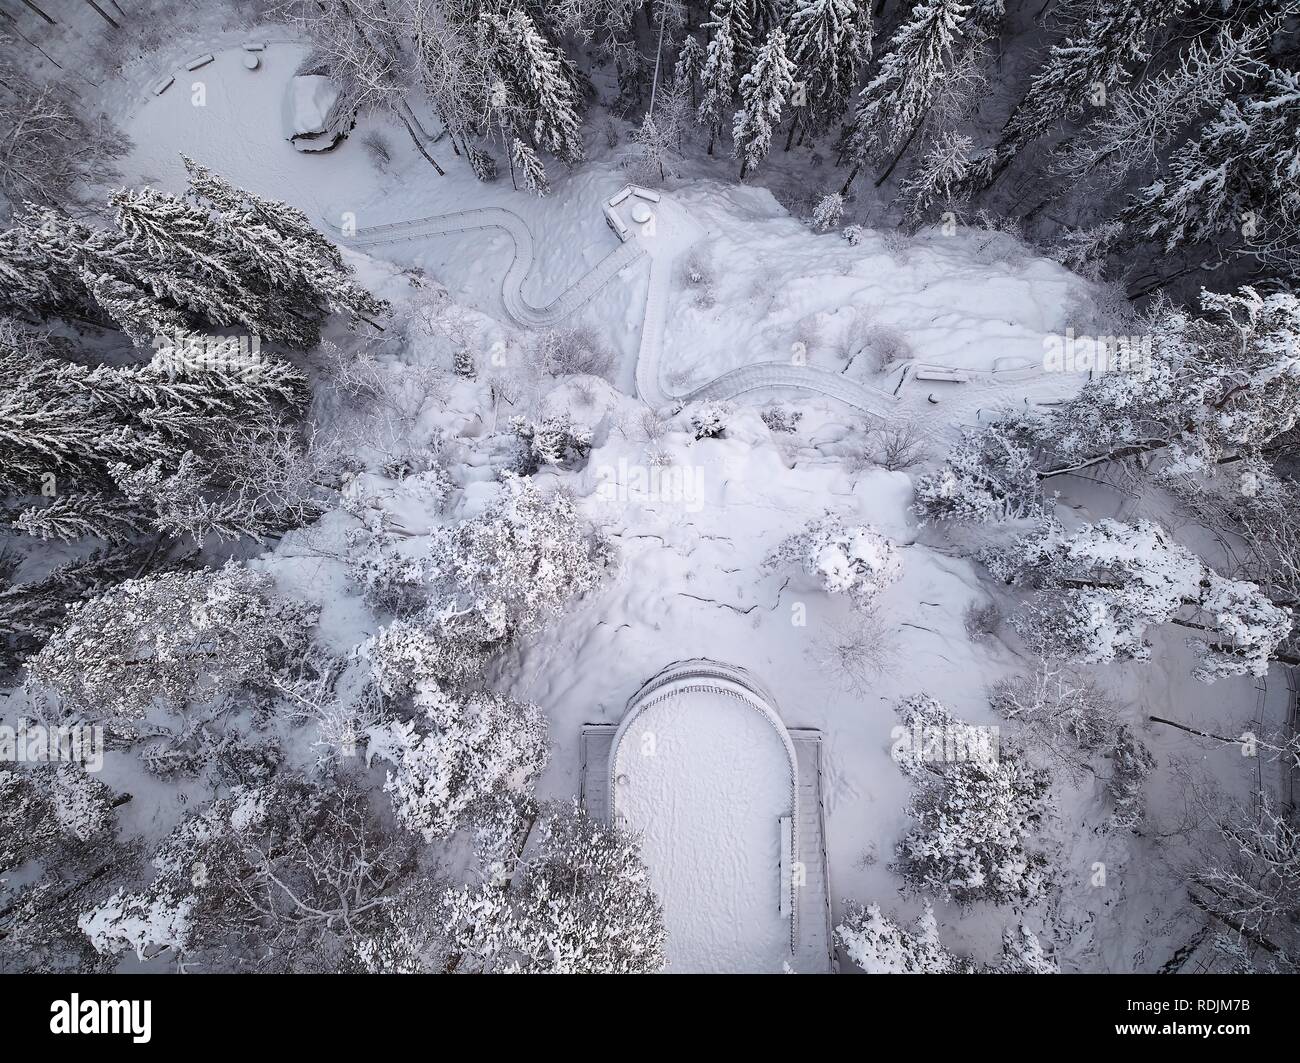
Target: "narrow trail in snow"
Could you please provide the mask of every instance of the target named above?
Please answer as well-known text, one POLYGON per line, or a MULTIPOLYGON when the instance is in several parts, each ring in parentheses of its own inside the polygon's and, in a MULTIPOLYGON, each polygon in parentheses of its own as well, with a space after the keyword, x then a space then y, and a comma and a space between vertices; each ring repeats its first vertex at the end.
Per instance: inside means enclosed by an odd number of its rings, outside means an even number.
MULTIPOLYGON (((535 264, 535 239, 525 219, 506 208, 486 207, 360 228, 345 237, 353 247, 362 249, 422 238, 492 229, 504 230, 512 239, 515 253, 501 283, 502 301, 511 319, 525 328, 547 328, 586 305, 627 267, 648 256, 651 268, 635 375, 638 397, 656 408, 705 400, 733 400, 755 393, 802 391, 830 398, 860 412, 887 421, 901 405, 894 394, 837 373, 789 361, 760 362, 732 369, 693 389, 674 393, 664 385, 662 370, 663 349, 675 264, 688 246, 666 238, 665 218, 660 218, 657 236, 632 235, 544 307, 535 306, 524 297, 522 289, 535 264)), ((681 212, 682 221, 687 217, 680 206, 665 199, 660 205, 660 214, 681 212)), ((337 233, 343 230, 326 220, 337 233)))

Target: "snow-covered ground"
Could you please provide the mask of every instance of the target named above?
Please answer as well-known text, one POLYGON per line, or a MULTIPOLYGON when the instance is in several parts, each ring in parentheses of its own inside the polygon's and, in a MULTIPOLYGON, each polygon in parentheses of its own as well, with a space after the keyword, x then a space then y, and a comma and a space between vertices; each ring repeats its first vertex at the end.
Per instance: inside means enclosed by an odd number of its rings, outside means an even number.
MULTIPOLYGON (((617 577, 492 666, 495 687, 540 705, 548 717, 553 752, 538 793, 567 800, 579 789, 578 733, 585 722, 619 723, 630 695, 668 662, 702 656, 743 665, 769 684, 790 725, 823 731, 828 850, 836 916, 850 897, 916 911, 888 867, 912 786, 889 755, 897 702, 925 691, 970 723, 994 723, 986 695, 995 679, 1031 667, 1015 636, 972 637, 964 614, 998 595, 971 559, 971 545, 915 526, 911 476, 863 461, 874 420, 862 407, 781 387, 739 394, 721 437, 698 439, 671 400, 745 367, 773 362, 839 376, 900 420, 915 420, 935 460, 959 429, 998 405, 1049 402, 1072 392, 1081 378, 1037 371, 996 377, 1007 366, 1041 367, 1046 338, 1096 314, 1097 288, 1001 232, 927 229, 912 239, 865 229, 857 242, 809 230, 765 191, 695 175, 667 181, 653 232, 635 231, 648 256, 623 270, 564 323, 591 327, 617 357, 611 381, 540 380, 515 408, 490 417, 562 411, 593 432, 592 454, 578 471, 543 470, 538 480, 573 492, 584 515, 608 531, 620 553, 617 577), (826 514, 873 527, 900 545, 902 576, 879 595, 870 677, 846 674, 835 666, 833 644, 858 622, 853 606, 795 568, 764 564, 781 543, 826 514), (803 415, 792 431, 773 430, 758 403, 777 399, 803 415), (917 366, 969 370, 968 383, 918 382, 917 366), (692 255, 704 279, 684 276, 692 255)), ((184 190, 183 152, 251 191, 301 207, 329 233, 479 208, 506 209, 524 221, 534 245, 522 296, 539 307, 598 265, 617 245, 601 214, 608 197, 629 180, 618 159, 587 132, 592 160, 556 177, 553 195, 540 200, 512 190, 508 177, 480 184, 442 139, 426 144, 448 171, 441 178, 417 155, 401 125, 369 116, 332 152, 300 153, 286 140, 281 110, 308 47, 275 30, 256 70, 245 68, 238 32, 211 43, 215 61, 193 72, 177 68, 193 52, 188 41, 138 69, 119 113, 135 147, 122 165, 126 182, 184 190), (361 143, 368 132, 386 138, 393 161, 380 166, 361 143), (170 70, 177 81, 158 97, 147 89, 170 70)), ((639 834, 668 916, 670 970, 779 971, 784 947, 776 820, 789 812, 790 766, 773 729, 750 709, 721 696, 704 695, 663 702, 640 716, 619 749, 617 812, 639 834)), ((336 511, 311 530, 291 532, 249 565, 274 574, 281 592, 321 604, 323 640, 346 654, 377 630, 346 569, 349 540, 366 510, 401 528, 413 555, 441 523, 481 513, 504 489, 492 476, 486 387, 458 379, 419 411, 403 440, 380 439, 362 419, 350 425, 369 448, 445 445, 453 488, 445 499, 425 479, 368 473, 354 480, 351 513, 336 511)), ((1059 779, 1048 837, 1062 871, 1060 898, 1016 913, 1069 970, 1153 970, 1187 935, 1170 840, 1105 836, 1098 787, 1059 779), (1094 885, 1099 862, 1110 868, 1104 888, 1094 885)), ((351 253, 364 280, 401 309, 431 280, 473 312, 472 329, 513 368, 526 341, 502 301, 502 282, 518 248, 506 230, 428 234, 351 253)), ((1188 679, 1188 653, 1177 635, 1160 634, 1153 663, 1108 669, 1126 712, 1168 770, 1181 757, 1211 759, 1228 795, 1247 793, 1254 768, 1229 749, 1146 724, 1151 713, 1234 734, 1255 719, 1256 685, 1242 678, 1204 687, 1188 679)), ((988 961, 996 956, 1007 912, 937 904, 945 945, 988 961)), ((132 780, 136 800, 121 814, 132 832, 158 835, 181 815, 163 799, 176 791, 132 780)), ((1124 511, 1114 495, 1073 482, 1064 509, 1080 520, 1124 511)), ((389 362, 411 375, 443 356, 418 342, 389 362)), ((1180 777, 1166 769, 1150 795, 1153 805, 1176 806, 1180 777)), ((126 758, 109 756, 108 782, 126 758)))

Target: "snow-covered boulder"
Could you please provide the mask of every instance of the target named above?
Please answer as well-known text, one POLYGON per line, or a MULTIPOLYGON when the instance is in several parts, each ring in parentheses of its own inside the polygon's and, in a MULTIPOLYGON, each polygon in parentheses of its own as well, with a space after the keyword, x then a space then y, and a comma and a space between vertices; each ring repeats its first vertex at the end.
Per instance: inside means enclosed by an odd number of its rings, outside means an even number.
POLYGON ((283 109, 283 121, 285 136, 298 150, 312 152, 329 150, 335 146, 346 132, 340 113, 340 87, 328 76, 317 74, 302 74, 292 78, 286 90, 283 109))

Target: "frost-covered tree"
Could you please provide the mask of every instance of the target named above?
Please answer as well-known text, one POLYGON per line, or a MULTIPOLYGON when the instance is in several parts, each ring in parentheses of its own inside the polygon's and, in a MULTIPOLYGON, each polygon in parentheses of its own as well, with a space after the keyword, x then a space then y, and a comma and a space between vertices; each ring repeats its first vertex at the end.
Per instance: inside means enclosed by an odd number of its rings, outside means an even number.
POLYGON ((118 176, 114 161, 130 152, 130 140, 103 114, 83 118, 83 105, 71 88, 57 80, 37 84, 18 64, 0 60, 0 221, 26 202, 68 208, 85 206, 85 188, 109 182, 118 176))
POLYGON ((69 608, 65 624, 29 662, 29 682, 57 697, 65 707, 90 719, 140 719, 155 705, 178 712, 191 703, 206 704, 232 691, 267 683, 272 673, 296 660, 305 650, 315 618, 310 607, 274 595, 270 578, 232 563, 217 571, 171 572, 122 582, 100 596, 69 608))
POLYGON ((1046 134, 1063 119, 1081 114, 1092 103, 1124 87, 1142 63, 1148 59, 1154 34, 1187 9, 1187 0, 1101 0, 1063 42, 1053 45, 1025 95, 1010 116, 997 143, 971 171, 973 191, 993 181, 1026 145, 1046 134))
POLYGON ((489 91, 490 107, 500 115, 500 120, 531 146, 547 151, 569 164, 583 159, 579 92, 572 67, 561 51, 544 37, 526 10, 516 7, 501 15, 485 10, 479 15, 480 41, 496 81, 489 91))
POLYGON ((1193 674, 1206 683, 1229 675, 1263 675, 1292 627, 1291 612, 1272 603, 1254 583, 1221 577, 1153 521, 1130 524, 1108 519, 1081 526, 1071 534, 1050 521, 1006 550, 989 554, 986 559, 996 576, 1041 592, 1033 604, 1012 620, 1017 629, 1042 655, 1094 663, 1149 659, 1152 650, 1147 636, 1150 627, 1171 623, 1200 633, 1194 644, 1202 657, 1193 674))
POLYGON ((710 131, 708 154, 713 154, 715 144, 724 127, 736 87, 736 58, 731 13, 733 5, 728 1, 713 8, 707 27, 711 30, 704 63, 700 74, 701 96, 697 114, 698 121, 710 131))
MULTIPOLYGON (((1032 836, 1048 810, 1050 773, 1031 766, 1014 746, 1000 741, 995 757, 982 747, 978 756, 949 760, 928 758, 923 750, 910 750, 915 759, 901 763, 917 784, 906 811, 917 823, 898 844, 896 867, 911 888, 924 894, 940 895, 965 905, 983 900, 1001 903, 1032 901, 1043 895, 1050 878, 1046 854, 1033 846, 1032 836)), ((936 729, 947 735, 965 734, 966 726, 932 698, 923 695, 904 702, 899 710, 908 731, 936 729)), ((941 749, 956 748, 958 743, 944 740, 941 749)))
POLYGON ((1268 26, 1225 27, 1210 41, 1194 39, 1171 67, 1132 86, 1109 94, 1106 104, 1079 134, 1069 139, 1051 168, 1072 181, 1091 177, 1116 185, 1134 171, 1154 166, 1161 152, 1171 145, 1175 137, 1204 114, 1221 107, 1230 92, 1249 81, 1263 69, 1259 58, 1271 34, 1268 26))
POLYGON ((577 808, 550 807, 535 826, 531 843, 517 860, 480 885, 449 891, 446 897, 446 924, 451 939, 448 969, 455 972, 590 973, 595 974, 654 973, 663 967, 665 934, 661 905, 653 892, 636 842, 616 828, 593 821, 577 808))
POLYGON ((881 58, 877 72, 860 94, 854 113, 848 151, 854 167, 845 185, 851 184, 859 168, 878 152, 891 152, 909 143, 926 117, 937 91, 951 72, 962 31, 971 10, 970 4, 951 0, 922 0, 893 34, 881 58))
POLYGON ((533 149, 517 137, 512 141, 510 154, 512 178, 516 187, 521 180, 526 189, 539 197, 543 197, 550 193, 549 178, 544 164, 533 149))
POLYGON ((787 8, 785 27, 788 43, 787 53, 796 67, 795 111, 786 146, 788 151, 796 133, 817 135, 825 131, 841 114, 850 95, 856 87, 860 68, 871 56, 871 7, 863 0, 795 0, 787 8))
POLYGON ((143 887, 120 891, 80 915, 80 928, 100 953, 115 956, 129 950, 141 957, 166 958, 184 970, 189 964, 216 971, 331 972, 354 969, 354 944, 393 926, 386 916, 415 867, 410 841, 385 828, 370 807, 368 796, 343 777, 322 785, 285 771, 264 784, 237 787, 187 818, 153 850, 154 877, 143 887))
POLYGON ((736 112, 733 122, 733 156, 741 159, 741 181, 765 157, 770 149, 774 130, 781 122, 783 108, 789 99, 794 85, 794 65, 786 55, 786 36, 778 29, 773 31, 758 52, 749 71, 742 76, 739 86, 741 109, 736 112))
POLYGON ((1202 293, 1203 318, 1194 318, 1181 310, 1159 305, 1138 327, 1150 335, 1152 354, 1132 371, 1100 373, 1052 415, 1048 428, 1053 470, 1077 469, 1162 452, 1175 471, 1210 473, 1226 459, 1249 457, 1267 451, 1296 427, 1300 413, 1300 373, 1295 369, 1294 354, 1300 335, 1300 299, 1286 291, 1265 295, 1245 286, 1232 294, 1202 293))
POLYGON ((532 422, 521 416, 511 418, 510 427, 517 440, 517 449, 512 471, 520 475, 533 475, 545 466, 569 469, 582 467, 590 453, 593 442, 591 430, 573 424, 567 413, 543 418, 540 422, 532 422))
POLYGON ((385 788, 392 797, 395 816, 406 829, 420 833, 427 842, 450 835, 497 804, 529 797, 532 785, 547 760, 547 720, 537 706, 491 692, 446 694, 433 679, 418 679, 412 695, 416 718, 389 723, 386 734, 370 734, 371 753, 393 763, 385 788))
POLYGON ((886 587, 901 576, 902 560, 897 545, 871 526, 846 526, 838 518, 828 517, 814 523, 807 531, 796 534, 783 542, 765 563, 769 567, 794 562, 801 564, 807 574, 815 578, 828 593, 845 593, 859 607, 865 607, 886 587))
POLYGON ((947 211, 953 208, 971 160, 973 141, 969 136, 947 131, 940 134, 914 167, 900 188, 900 200, 904 206, 905 218, 914 227, 937 211, 947 211))
POLYGON ((835 940, 857 967, 869 974, 939 974, 974 973, 974 965, 948 951, 940 941, 937 920, 928 901, 910 931, 883 914, 878 904, 850 907, 840 924, 835 927, 835 940))
POLYGON ((1125 217, 1147 238, 1162 241, 1166 253, 1191 244, 1223 238, 1228 232, 1246 255, 1280 262, 1289 277, 1300 275, 1300 205, 1293 189, 1300 170, 1300 72, 1272 69, 1261 91, 1224 102, 1219 112, 1190 143, 1170 155, 1167 173, 1140 191, 1125 217))
POLYGON ((843 195, 839 192, 830 192, 821 196, 813 210, 810 220, 814 229, 823 232, 839 225, 843 218, 845 204, 843 195))
POLYGON ((977 428, 964 428, 962 439, 952 450, 938 471, 920 476, 916 480, 914 510, 923 524, 941 520, 988 522, 1034 516, 1042 510, 1042 491, 1034 450, 1043 429, 1032 416, 1009 410, 1000 412, 989 422, 977 428))

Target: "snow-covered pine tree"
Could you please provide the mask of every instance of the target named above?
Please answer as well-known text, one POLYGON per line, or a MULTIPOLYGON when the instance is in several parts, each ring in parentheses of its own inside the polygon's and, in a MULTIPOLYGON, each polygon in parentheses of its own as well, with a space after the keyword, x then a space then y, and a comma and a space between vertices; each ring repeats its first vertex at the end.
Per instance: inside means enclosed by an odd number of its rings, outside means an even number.
POLYGON ((710 37, 702 70, 700 75, 701 97, 697 115, 698 121, 708 129, 710 134, 708 154, 712 155, 730 109, 736 85, 735 47, 730 16, 730 4, 723 3, 712 9, 709 23, 710 37))
POLYGON ((904 207, 904 218, 910 226, 916 227, 937 211, 951 211, 956 205, 955 198, 970 165, 973 143, 971 137, 948 130, 941 133, 909 173, 900 190, 900 199, 904 207))
POLYGON ((956 0, 921 0, 891 37, 876 74, 862 91, 855 108, 848 148, 853 167, 844 187, 849 187, 861 166, 880 152, 905 151, 924 120, 939 86, 950 73, 971 8, 969 3, 956 0))
POLYGON ((707 57, 706 51, 695 35, 686 36, 679 53, 674 68, 674 76, 676 81, 689 88, 692 110, 698 109, 701 80, 707 57))
MULTIPOLYGON (((494 75, 501 83, 512 108, 505 118, 521 138, 569 163, 579 162, 584 157, 581 137, 580 96, 572 67, 561 51, 543 36, 527 12, 521 8, 516 8, 503 15, 485 11, 480 14, 481 41, 494 75)), ((489 98, 498 95, 494 89, 489 98)))
POLYGON ((870 58, 872 45, 871 10, 868 0, 793 0, 787 11, 785 28, 788 39, 787 53, 795 65, 794 118, 787 139, 786 150, 792 145, 796 132, 816 135, 826 130, 842 114, 847 100, 856 87, 859 71, 870 58))
POLYGON ((775 28, 759 50, 749 71, 742 76, 739 87, 742 108, 736 112, 733 123, 733 156, 741 159, 740 177, 742 181, 770 150, 774 130, 781 122, 783 109, 793 91, 795 66, 786 53, 786 37, 780 29, 775 28))
POLYGON ((516 136, 511 145, 511 172, 516 188, 521 180, 525 188, 541 198, 550 193, 549 181, 545 166, 535 151, 516 136))
POLYGON ((1124 87, 1142 62, 1149 58, 1151 41, 1157 32, 1187 9, 1189 0, 1101 0, 1077 30, 1063 42, 1053 46, 1026 93, 1009 118, 996 145, 972 168, 969 183, 974 192, 992 183, 1025 146, 1049 132, 1060 120, 1081 114, 1090 103, 1124 87))
POLYGON ((1203 115, 1221 107, 1229 93, 1263 72, 1262 58, 1272 31, 1272 24, 1241 27, 1225 26, 1211 41, 1195 38, 1178 58, 1178 63, 1130 88, 1110 93, 1106 105, 1081 132, 1066 143, 1051 169, 1074 182, 1088 177, 1115 186, 1134 171, 1155 166, 1160 153, 1170 145, 1175 137, 1203 115))
POLYGON ((1294 192, 1300 173, 1300 72, 1271 70, 1261 91, 1224 103, 1219 113, 1196 137, 1170 156, 1167 174, 1141 190, 1126 215, 1145 237, 1162 241, 1166 253, 1188 245, 1213 240, 1231 232, 1242 253, 1256 258, 1277 261, 1289 277, 1300 277, 1300 199, 1294 192))

